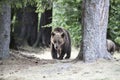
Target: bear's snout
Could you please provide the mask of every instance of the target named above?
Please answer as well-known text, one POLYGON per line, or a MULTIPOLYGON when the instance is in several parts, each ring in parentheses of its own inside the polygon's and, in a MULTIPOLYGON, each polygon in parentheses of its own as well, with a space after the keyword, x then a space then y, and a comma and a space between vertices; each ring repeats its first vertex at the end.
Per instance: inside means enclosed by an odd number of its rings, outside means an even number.
POLYGON ((57 50, 58 48, 56 45, 55 49, 57 50))

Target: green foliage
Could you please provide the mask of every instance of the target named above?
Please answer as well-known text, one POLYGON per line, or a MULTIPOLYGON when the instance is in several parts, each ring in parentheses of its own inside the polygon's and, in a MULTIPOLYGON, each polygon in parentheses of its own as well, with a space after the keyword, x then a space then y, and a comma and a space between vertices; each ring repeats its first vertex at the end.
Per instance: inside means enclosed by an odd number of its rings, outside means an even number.
MULTIPOLYGON (((83 1, 79 0, 54 0, 53 7, 53 21, 52 25, 58 27, 56 26, 60 26, 66 28, 71 34, 72 41, 75 46, 78 45, 79 45, 79 43, 81 39, 81 23, 79 23, 81 19, 81 10, 82 12, 81 6, 81 2, 83 1)), ((114 40, 116 43, 120 44, 120 37, 119 39, 120 35, 120 14, 119 16, 120 12, 120 0, 109 0, 111 1, 110 4, 109 20, 108 27, 108 32, 110 36, 110 39, 114 40)))
POLYGON ((115 38, 115 42, 119 44, 120 44, 120 37, 116 37, 118 38, 115 38))
POLYGON ((81 0, 57 0, 53 2, 53 21, 52 25, 56 27, 63 27, 68 30, 69 30, 70 34, 71 34, 71 38, 73 43, 72 44, 76 46, 78 46, 80 42, 81 38, 81 34, 80 36, 81 30, 81 26, 80 22, 81 16, 80 17, 81 13, 81 0))
POLYGON ((12 9, 13 8, 20 8, 24 7, 28 5, 35 5, 37 3, 36 0, 11 0, 12 9))
POLYGON ((38 13, 43 12, 44 12, 45 9, 51 9, 52 5, 52 0, 36 0, 37 4, 37 8, 36 12, 40 12, 38 13))
POLYGON ((109 24, 108 28, 108 32, 112 40, 113 40, 120 45, 120 0, 111 0, 111 1, 110 5, 111 3, 110 7, 109 18, 109 23, 108 26, 109 24))
MULTIPOLYGON (((3 5, 3 2, 7 2, 11 4, 13 8, 21 8, 26 6, 27 5, 36 5, 37 9, 36 12, 40 12, 38 13, 44 12, 45 9, 50 9, 53 5, 53 21, 51 25, 54 27, 63 27, 68 30, 69 30, 73 44, 73 45, 77 46, 81 44, 78 43, 81 41, 81 22, 80 24, 81 18, 81 14, 82 10, 81 7, 82 3, 81 5, 82 0, 1 0, 0 3, 0 7, 2 3, 3 5)), ((110 6, 109 17, 108 32, 110 36, 110 38, 116 42, 116 43, 120 44, 120 0, 110 0, 110 6)))

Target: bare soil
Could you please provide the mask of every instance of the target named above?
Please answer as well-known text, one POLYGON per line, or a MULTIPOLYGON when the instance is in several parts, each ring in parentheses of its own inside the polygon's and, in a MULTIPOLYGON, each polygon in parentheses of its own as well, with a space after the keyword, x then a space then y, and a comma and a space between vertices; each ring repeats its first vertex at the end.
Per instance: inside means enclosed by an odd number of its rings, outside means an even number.
MULTIPOLYGON (((71 59, 67 60, 54 60, 51 58, 50 49, 46 49, 41 51, 42 50, 35 50, 31 48, 30 51, 26 50, 15 51, 13 50, 10 51, 11 56, 7 59, 3 60, 0 60, 0 80, 120 80, 120 60, 102 60, 98 60, 92 63, 85 63, 81 61, 77 62, 76 63, 72 61, 78 54, 79 50, 74 48, 72 50, 72 55, 71 59)), ((120 53, 118 53, 116 52, 114 56, 115 58, 120 59, 120 53)))

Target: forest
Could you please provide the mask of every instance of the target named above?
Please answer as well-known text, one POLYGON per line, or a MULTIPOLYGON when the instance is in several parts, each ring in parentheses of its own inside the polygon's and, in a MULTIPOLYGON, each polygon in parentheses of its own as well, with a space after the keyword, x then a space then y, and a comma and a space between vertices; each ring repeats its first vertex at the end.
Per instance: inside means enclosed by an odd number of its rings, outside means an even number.
MULTIPOLYGON (((23 45, 28 45, 34 47, 40 46, 40 43, 43 47, 43 45, 48 46, 49 42, 49 41, 44 42, 44 40, 42 40, 42 36, 46 36, 51 33, 49 32, 52 30, 51 27, 54 28, 58 26, 63 27, 68 30, 69 30, 71 37, 73 46, 78 47, 80 46, 81 36, 81 17, 82 9, 81 11, 82 0, 69 1, 69 0, 64 1, 64 0, 59 1, 54 1, 54 5, 52 2, 52 1, 47 0, 29 1, 25 0, 21 1, 17 1, 13 0, 12 3, 10 0, 9 5, 11 5, 11 26, 10 24, 11 32, 10 31, 11 35, 10 34, 11 39, 10 48, 16 48, 23 45), (43 28, 47 28, 49 27, 50 29, 46 32, 49 34, 42 34, 41 35, 42 31, 44 32, 43 28)), ((107 31, 107 39, 110 39, 114 41, 119 48, 120 42, 120 30, 119 11, 120 7, 119 5, 120 1, 119 0, 113 1, 115 0, 110 0, 109 17, 109 19, 107 31)), ((1 2, 2 5, 5 1, 1 2)), ((48 29, 44 29, 46 30, 48 29)))
MULTIPOLYGON (((0 80, 39 80, 119 80, 120 76, 120 19, 120 0, 64 0, 1 0, 0 3, 0 80), (51 44, 51 37, 53 30, 58 27, 59 27, 68 31, 70 35, 71 41, 71 48, 70 59, 62 59, 64 60, 55 59, 51 56, 52 52, 51 44), (108 43, 110 39, 110 44, 108 43)), ((55 55, 59 55, 58 53, 55 55)))

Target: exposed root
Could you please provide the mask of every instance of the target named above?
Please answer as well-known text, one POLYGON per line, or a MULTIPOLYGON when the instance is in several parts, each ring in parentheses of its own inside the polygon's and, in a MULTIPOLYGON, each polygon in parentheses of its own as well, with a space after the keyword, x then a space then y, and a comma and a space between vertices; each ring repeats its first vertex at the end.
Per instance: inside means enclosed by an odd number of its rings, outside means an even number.
POLYGON ((110 53, 106 53, 108 54, 105 54, 103 58, 107 60, 112 60, 113 58, 111 54, 110 53))

